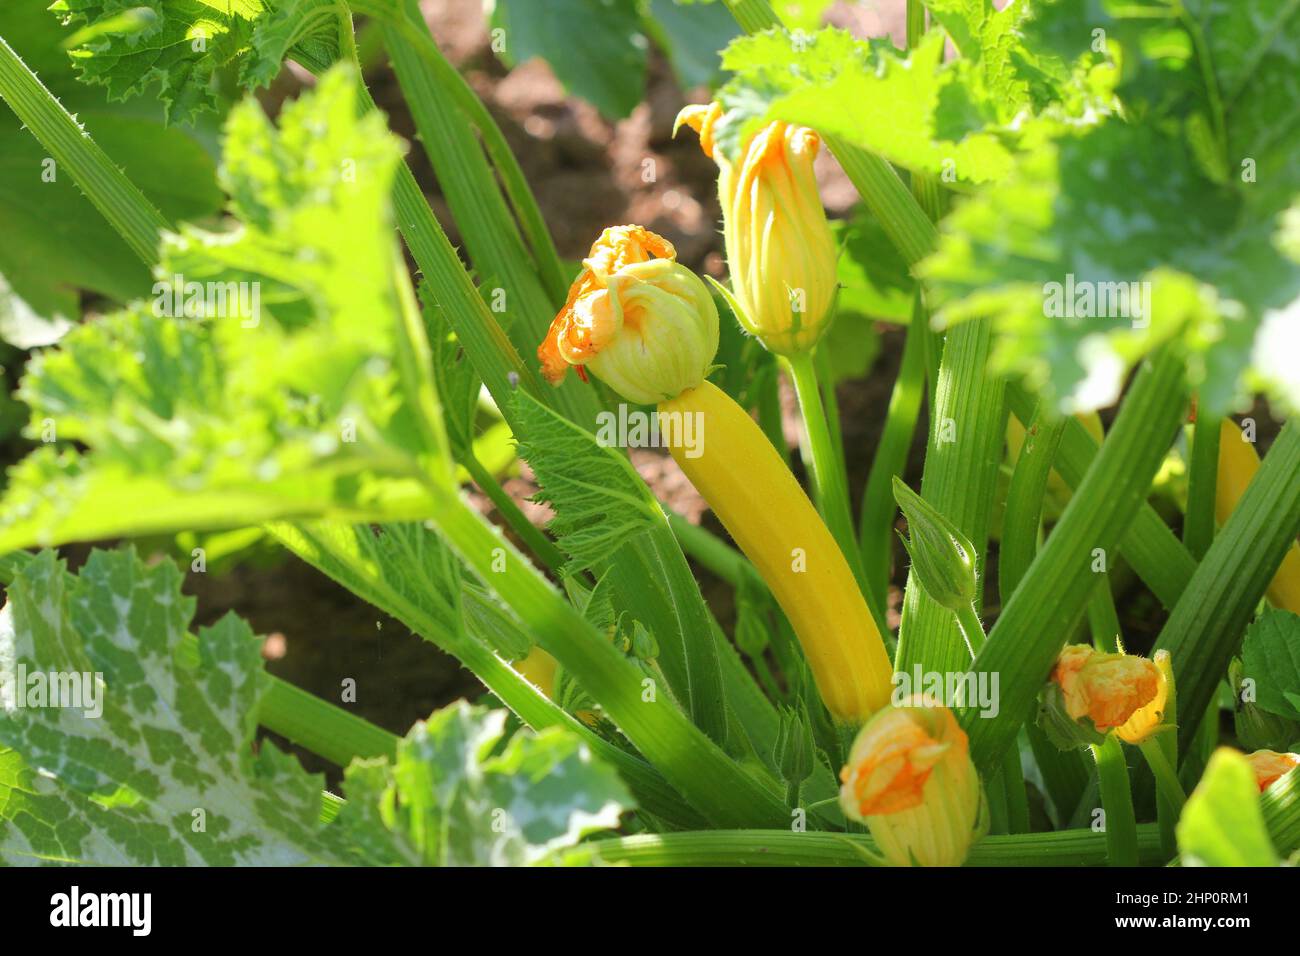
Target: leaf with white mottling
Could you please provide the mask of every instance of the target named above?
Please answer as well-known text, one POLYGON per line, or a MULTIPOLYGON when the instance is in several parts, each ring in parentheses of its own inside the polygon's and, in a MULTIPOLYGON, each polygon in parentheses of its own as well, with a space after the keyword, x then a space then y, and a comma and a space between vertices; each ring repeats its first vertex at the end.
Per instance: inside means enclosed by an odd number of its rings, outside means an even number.
POLYGON ((620 814, 634 803, 615 771, 597 760, 577 736, 559 727, 536 733, 521 730, 502 747, 507 713, 502 710, 489 711, 460 702, 437 712, 414 728, 399 745, 396 760, 355 761, 347 772, 345 786, 349 799, 337 822, 363 862, 420 865, 522 865, 546 862, 593 831, 617 827, 620 814))
POLYGON ((266 690, 258 642, 247 624, 232 615, 199 632, 200 666, 192 671, 176 663, 176 650, 189 625, 195 601, 180 594, 181 574, 170 562, 148 568, 130 551, 96 551, 75 578, 47 551, 16 574, 0 619, 0 855, 7 863, 68 862, 101 865, 294 865, 338 860, 318 831, 322 778, 306 774, 295 760, 265 743, 255 755, 252 748, 257 706, 266 690), (39 705, 37 674, 96 675, 97 695, 39 705))

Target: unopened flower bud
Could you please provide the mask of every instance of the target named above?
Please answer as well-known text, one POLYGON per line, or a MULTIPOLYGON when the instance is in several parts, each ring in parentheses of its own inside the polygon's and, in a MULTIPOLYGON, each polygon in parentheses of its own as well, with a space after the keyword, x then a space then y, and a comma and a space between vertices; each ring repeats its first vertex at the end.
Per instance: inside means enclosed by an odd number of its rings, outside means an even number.
POLYGON ((888 707, 870 719, 857 736, 841 775, 840 803, 847 816, 865 822, 885 858, 895 865, 956 866, 963 864, 971 846, 987 832, 989 820, 983 788, 969 754, 968 738, 948 708, 924 708, 915 697, 907 706, 888 707))
POLYGON ((912 569, 926 594, 940 605, 955 612, 969 610, 977 592, 975 550, 971 543, 954 524, 896 476, 893 481, 894 497, 907 519, 910 538, 903 540, 912 561, 912 569))
POLYGON ((782 777, 788 783, 800 784, 811 775, 814 766, 815 746, 809 726, 797 710, 787 709, 782 712, 775 753, 782 777))
POLYGON ((814 130, 775 121, 746 140, 736 156, 730 156, 713 140, 722 106, 715 104, 687 107, 678 115, 674 130, 685 124, 699 132, 701 148, 719 165, 719 196, 723 211, 725 250, 739 312, 736 318, 772 352, 788 355, 811 350, 828 326, 837 287, 837 250, 817 188, 813 167, 821 142, 814 130))

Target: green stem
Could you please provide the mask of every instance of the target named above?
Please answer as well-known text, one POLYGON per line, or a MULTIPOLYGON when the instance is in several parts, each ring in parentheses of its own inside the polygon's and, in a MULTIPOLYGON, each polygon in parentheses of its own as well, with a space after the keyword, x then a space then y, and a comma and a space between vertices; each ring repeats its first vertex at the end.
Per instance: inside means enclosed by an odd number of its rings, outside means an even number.
POLYGON ((1109 866, 1137 867, 1139 861, 1137 827, 1128 774, 1122 744, 1111 734, 1103 744, 1091 746, 1096 760, 1100 790, 1105 817, 1105 829, 1109 866))
POLYGON ((790 453, 784 436, 783 419, 780 396, 780 384, 779 367, 770 353, 763 352, 759 360, 761 364, 755 372, 753 389, 757 394, 757 409, 759 425, 786 465, 790 466, 790 453))
POLYGON ((1157 737, 1151 737, 1139 744, 1139 748, 1154 775, 1159 795, 1171 810, 1175 821, 1181 813, 1186 801, 1186 797, 1174 768, 1157 737))
MULTIPOLYGON (((993 330, 987 318, 961 323, 947 333, 934 397, 921 491, 923 498, 954 523, 974 546, 978 592, 982 590, 991 514, 1002 458, 1006 423, 1005 378, 988 372, 993 330)), ((958 672, 968 667, 970 654, 950 612, 924 593, 914 572, 909 574, 905 591, 896 667, 909 671, 917 665, 929 671, 958 672)), ((977 593, 976 604, 982 607, 982 594, 977 593)))
POLYGON ((847 476, 847 463, 843 441, 842 426, 838 400, 826 351, 819 348, 812 354, 818 379, 821 386, 821 395, 824 405, 829 432, 834 448, 839 473, 847 476))
POLYGON ((786 358, 786 366, 794 386, 804 420, 811 456, 807 463, 814 488, 814 498, 821 514, 849 564, 865 595, 868 591, 852 521, 847 484, 843 470, 840 465, 823 406, 815 366, 810 353, 800 353, 786 358))
POLYGON ((501 597, 520 619, 526 621, 539 641, 605 710, 643 755, 715 826, 755 825, 781 826, 788 823, 788 813, 774 794, 732 760, 688 719, 662 692, 648 697, 641 672, 553 589, 519 553, 451 490, 431 485, 430 490, 437 500, 433 515, 440 534, 467 565, 501 597), (496 556, 503 549, 507 555, 506 572, 498 573, 496 556))
POLYGON ((924 4, 918 0, 906 0, 906 44, 909 49, 915 47, 926 32, 926 10, 924 4))
MULTIPOLYGON (((1005 606, 1037 554, 1044 500, 1053 465, 1068 418, 1052 415, 1046 404, 1040 402, 1029 422, 1025 424, 1026 433, 1012 475, 1006 500, 998 561, 1000 599, 1005 606)), ((1026 726, 1027 735, 1045 785, 1059 815, 1067 819, 1071 808, 1077 805, 1090 772, 1082 753, 1076 750, 1062 751, 1055 747, 1031 717, 1026 726)), ((1018 747, 1011 745, 1005 753, 1018 757, 1018 747)))
POLYGON ((442 55, 417 6, 411 2, 405 18, 385 12, 385 19, 414 50, 432 72, 437 83, 450 96, 478 133, 531 252, 532 261, 549 297, 552 310, 558 308, 567 296, 569 279, 536 200, 519 163, 495 119, 464 78, 442 55))
POLYGON ((792 810, 800 806, 801 781, 790 780, 786 782, 786 794, 785 796, 786 806, 792 810))
POLYGON ((985 772, 1000 765, 1003 750, 1014 743, 1017 731, 1064 641, 1081 620, 1096 582, 1093 568, 1098 551, 1110 557, 1137 514, 1185 408, 1184 368, 1179 354, 1166 350, 1156 355, 1138 374, 1103 446, 1058 523, 1003 609, 974 665, 975 672, 999 675, 1002 698, 1000 714, 981 720, 978 709, 965 708, 959 718, 970 735, 972 757, 985 772))
POLYGON ((665 508, 671 530, 686 554, 733 587, 739 587, 744 579, 766 588, 761 578, 746 557, 733 547, 704 528, 694 524, 675 512, 665 508))
POLYGON ((932 252, 937 244, 938 236, 936 227, 889 163, 877 156, 834 136, 826 136, 826 142, 857 189, 865 204, 909 266, 915 266, 932 252))
MULTIPOLYGON (((1196 562, 1149 503, 1143 502, 1124 535, 1120 547, 1124 556, 1163 606, 1171 610, 1178 601, 1196 569, 1196 562)), ((1071 489, 1077 489, 1098 454, 1098 444, 1079 421, 1068 418, 1053 467, 1071 489)), ((1030 427, 1037 407, 1036 399, 1021 386, 1013 383, 1008 388, 1009 402, 1015 414, 1026 427, 1030 427)))
POLYGON ((1009 600, 1037 553, 1043 506, 1052 468, 1068 419, 1050 414, 1046 403, 1040 402, 1030 423, 1025 426, 1025 436, 1012 475, 1007 495, 998 563, 1000 597, 1004 604, 1009 600))
POLYGON ((1209 106, 1217 150, 1216 155, 1220 163, 1226 168, 1227 137, 1224 106, 1205 36, 1199 21, 1188 13, 1179 3, 1179 19, 1191 38, 1200 70, 1209 106))
POLYGON ((783 24, 766 0, 724 0, 737 22, 745 32, 752 33, 775 27, 779 28, 783 24))
MULTIPOLYGON (((1283 427, 1240 501, 1211 544, 1158 637, 1155 647, 1170 650, 1178 691, 1180 712, 1189 716, 1211 713, 1217 719, 1216 690, 1233 654, 1238 649, 1244 629, 1300 527, 1300 427, 1292 420, 1283 427)), ((1195 721, 1180 721, 1178 737, 1181 751, 1185 752, 1197 728, 1195 721)))
POLYGON ((0 37, 0 94, 20 120, 50 153, 58 165, 66 169, 82 192, 121 236, 134 253, 148 266, 158 263, 159 234, 170 227, 167 220, 104 152, 22 61, 4 39, 0 37))
POLYGON ((461 463, 475 483, 491 501, 503 518, 539 560, 552 572, 559 573, 565 562, 564 556, 557 546, 538 528, 531 522, 497 480, 488 471, 470 450, 462 458, 461 463))
POLYGON ((1018 745, 1013 744, 1004 754, 1001 772, 1006 790, 1007 798, 1009 832, 1013 834, 1029 833, 1031 828, 1028 794, 1018 745))
POLYGON ((862 561, 872 596, 877 606, 885 607, 894 547, 893 530, 897 507, 892 491, 892 482, 895 476, 902 476, 915 433, 923 397, 927 392, 923 337, 928 316, 918 289, 914 301, 912 321, 906 336, 898 376, 895 382, 880 441, 870 468, 862 502, 859 529, 862 561))
POLYGON ((1183 540, 1192 556, 1198 561, 1203 558, 1214 538, 1215 526, 1215 506, 1221 425, 1219 418, 1206 414, 1199 414, 1193 429, 1187 507, 1183 532, 1183 540))
MULTIPOLYGON (((864 866, 862 851, 878 852, 870 836, 809 831, 803 833, 775 830, 722 830, 641 835, 595 841, 589 845, 604 862, 646 866, 864 866)), ((1040 833, 987 837, 971 848, 966 865, 974 867, 1047 866, 1104 866, 1108 858, 1105 838, 1087 828, 1040 833)), ((1165 863, 1155 825, 1145 824, 1138 826, 1137 844, 1143 864, 1165 863)))
POLYGON ((1098 575, 1098 579, 1088 603, 1087 612, 1089 626, 1094 646, 1097 650, 1107 653, 1117 653, 1119 648, 1120 624, 1111 589, 1109 575, 1104 572, 1098 575))
POLYGON ((490 646, 473 633, 480 598, 471 588, 462 590, 465 627, 438 619, 418 593, 402 585, 408 566, 398 570, 376 562, 371 554, 356 549, 354 529, 330 521, 310 524, 269 524, 266 529, 289 550, 358 596, 401 621, 413 631, 461 661, 494 694, 526 724, 536 730, 560 725, 583 738, 596 754, 617 769, 643 808, 660 818, 687 826, 702 824, 702 817, 683 802, 681 796, 644 760, 611 743, 561 709, 511 667, 490 646))
POLYGON ((954 612, 956 620, 971 651, 972 655, 976 654, 983 646, 985 641, 985 632, 981 621, 973 605, 954 612))
MULTIPOLYGON (((1006 750, 999 768, 989 779, 989 794, 994 815, 994 832, 1024 833, 1029 831, 1029 812, 1028 799, 1018 747, 1014 745, 1006 750)), ((970 606, 954 612, 958 624, 973 655, 983 647, 986 638, 982 623, 974 607, 970 606)))

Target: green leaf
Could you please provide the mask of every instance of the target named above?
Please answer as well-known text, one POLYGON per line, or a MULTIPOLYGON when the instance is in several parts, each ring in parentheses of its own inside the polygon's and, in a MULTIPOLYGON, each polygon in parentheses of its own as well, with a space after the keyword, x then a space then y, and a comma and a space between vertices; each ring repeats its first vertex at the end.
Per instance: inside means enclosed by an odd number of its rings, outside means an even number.
POLYGON ((1292 720, 1300 720, 1300 709, 1296 703, 1300 688, 1300 615, 1283 610, 1270 608, 1252 623, 1246 632, 1242 649, 1242 659, 1245 675, 1255 681, 1255 704, 1265 711, 1292 720))
POLYGON ((109 98, 117 101, 142 94, 156 84, 168 122, 193 123, 200 113, 219 108, 217 72, 237 63, 241 84, 250 90, 271 83, 290 49, 299 44, 312 45, 315 51, 338 49, 338 4, 331 0, 227 0, 220 4, 202 0, 58 0, 50 7, 66 24, 76 28, 79 42, 70 53, 83 81, 107 87, 109 98))
POLYGON ((493 9, 491 25, 504 31, 505 49, 502 56, 511 66, 541 56, 570 93, 591 102, 609 119, 618 119, 629 115, 644 93, 647 41, 640 31, 641 21, 638 0, 555 0, 543 5, 530 0, 497 0, 493 9))
POLYGON ((964 57, 979 64, 986 89, 998 104, 1001 115, 1009 119, 1034 101, 1038 106, 1046 99, 1044 87, 1053 79, 1021 42, 1020 28, 1030 7, 1025 1, 1008 3, 998 10, 984 0, 927 0, 925 5, 964 57))
POLYGON ((521 392, 517 399, 517 410, 525 437, 518 450, 535 472, 541 489, 536 499, 551 504, 556 512, 550 526, 560 546, 578 569, 602 566, 623 544, 655 527, 663 519, 657 501, 626 458, 614 446, 598 444, 598 439, 521 392))
POLYGON ((1184 864, 1195 866, 1276 866, 1280 862, 1269 838, 1260 808, 1258 787, 1253 771, 1242 755, 1227 748, 1219 748, 1212 757, 1199 785, 1189 798, 1177 825, 1177 843, 1184 864))
POLYGON ((74 579, 51 552, 44 552, 14 578, 0 624, 0 855, 11 862, 59 861, 104 865, 292 865, 336 859, 317 837, 322 778, 307 775, 294 760, 267 743, 252 753, 256 709, 269 686, 263 675, 259 643, 246 623, 230 615, 199 633, 200 667, 192 671, 177 664, 176 654, 194 611, 194 599, 181 595, 181 574, 170 562, 147 568, 132 551, 96 551, 74 579), (77 674, 83 694, 94 688, 95 697, 38 706, 36 675, 53 675, 64 681, 77 674))
POLYGON ((597 760, 575 734, 555 726, 536 734, 521 730, 502 746, 507 712, 473 707, 461 701, 436 713, 426 722, 418 723, 399 745, 396 760, 357 761, 346 771, 345 786, 349 798, 336 823, 357 846, 359 861, 371 864, 450 865, 522 865, 539 863, 572 846, 589 833, 617 827, 621 813, 635 804, 613 769, 597 760))
POLYGON ((721 149, 734 156, 744 140, 764 124, 775 119, 798 123, 870 150, 899 165, 978 183, 1000 178, 1009 170, 1013 154, 995 129, 998 119, 996 101, 988 95, 976 67, 965 59, 943 64, 943 37, 937 32, 926 37, 916 49, 904 55, 884 41, 861 42, 846 32, 829 27, 809 36, 792 37, 781 31, 770 30, 733 41, 724 55, 724 67, 737 75, 718 92, 726 113, 716 134, 721 149))
MULTIPOLYGON (((23 348, 55 342, 52 331, 80 318, 79 290, 89 290, 121 303, 148 292, 151 279, 137 257, 74 185, 72 173, 56 162, 7 109, 0 111, 0 231, 7 239, 0 247, 0 273, 35 316, 52 327, 38 333, 28 321, 25 331, 6 339, 23 348)), ((214 164, 193 134, 163 128, 161 107, 143 102, 126 106, 110 104, 104 91, 77 82, 61 43, 68 35, 47 12, 45 0, 13 0, 0 8, 0 34, 22 54, 25 63, 39 73, 41 81, 85 126, 109 157, 142 187, 145 196, 170 218, 201 219, 218 212, 222 201, 214 164)))
MULTIPOLYGON (((919 267, 937 303, 936 321, 946 324, 992 315, 998 334, 995 367, 1027 376, 1029 386, 1045 390, 1064 411, 1084 411, 1112 404, 1127 370, 1140 357, 1174 336, 1184 338, 1198 357, 1191 370, 1204 407, 1221 412, 1235 403, 1250 384, 1268 377, 1268 367, 1252 364, 1252 352, 1263 314, 1285 308, 1300 291, 1300 273, 1248 219, 1241 196, 1233 188, 1210 182, 1187 151, 1156 128, 1113 121, 1063 135, 1021 156, 1013 172, 958 207, 942 224, 939 250, 919 267)), ((1295 390, 1295 370, 1283 368, 1268 382, 1282 393, 1295 390)))
POLYGON ((737 24, 722 4, 702 5, 683 5, 675 0, 649 0, 647 31, 665 51, 681 86, 687 88, 705 85, 712 86, 721 75, 721 59, 719 51, 740 32, 737 24))
POLYGON ((263 11, 259 0, 235 0, 220 7, 197 0, 59 0, 50 7, 86 39, 71 53, 83 81, 107 86, 110 98, 120 100, 140 94, 156 82, 170 121, 192 122, 199 112, 217 108, 214 73, 237 59, 250 43, 253 19, 263 11), (130 18, 121 16, 129 11, 136 11, 130 18))
POLYGON ((915 283, 907 266, 876 219, 860 210, 850 221, 837 220, 830 224, 841 252, 838 261, 838 281, 840 286, 836 301, 837 313, 855 312, 870 318, 904 324, 910 320, 915 283))
POLYGON ((211 233, 189 225, 167 240, 154 301, 79 328, 30 362, 18 394, 32 408, 30 435, 45 442, 75 440, 90 449, 82 453, 45 446, 12 473, 0 527, 0 549, 154 531, 242 526, 282 516, 332 516, 354 521, 413 518, 427 513, 427 455, 439 453, 436 437, 424 434, 422 409, 404 365, 416 354, 402 319, 413 307, 401 296, 387 198, 399 156, 398 145, 375 112, 358 119, 354 74, 342 67, 322 80, 316 92, 284 107, 278 131, 251 99, 230 114, 221 178, 241 225, 231 232, 211 233))

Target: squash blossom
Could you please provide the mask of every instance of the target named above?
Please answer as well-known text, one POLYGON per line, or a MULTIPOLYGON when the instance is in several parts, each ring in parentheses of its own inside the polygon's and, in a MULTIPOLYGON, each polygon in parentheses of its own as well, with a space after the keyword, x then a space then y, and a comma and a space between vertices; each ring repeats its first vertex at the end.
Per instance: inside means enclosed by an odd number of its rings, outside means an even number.
POLYGON ((1268 750, 1260 750, 1250 754, 1246 758, 1255 773, 1260 792, 1264 792, 1276 781, 1300 765, 1300 755, 1293 753, 1280 753, 1268 750))
POLYGON ((1135 745, 1142 743, 1160 730, 1171 726, 1174 685, 1171 657, 1168 651, 1161 649, 1154 654, 1153 661, 1158 674, 1156 694, 1151 701, 1135 710, 1129 718, 1115 730, 1118 735, 1125 742, 1135 745))
POLYGON ((555 318, 538 352, 543 374, 553 385, 561 382, 570 366, 576 366, 585 381, 585 367, 629 401, 652 405, 702 381, 716 352, 719 334, 717 309, 706 286, 696 275, 676 262, 673 244, 638 225, 608 227, 593 245, 563 309, 555 318))
POLYGON ((1088 645, 1068 645, 1060 653, 1049 678, 1040 693, 1039 725, 1058 748, 1066 750, 1087 745, 1101 745, 1112 731, 1127 743, 1138 744, 1172 725, 1174 713, 1174 686, 1168 652, 1158 652, 1154 661, 1139 656, 1099 652, 1088 645))
POLYGON ((1145 726, 1154 726, 1148 704, 1163 708, 1163 701, 1157 701, 1163 686, 1167 686, 1160 668, 1152 661, 1139 656, 1098 652, 1088 645, 1070 645, 1062 649, 1050 679, 1061 689, 1067 714, 1076 721, 1086 717, 1100 734, 1123 727, 1138 714, 1134 732, 1145 726))
POLYGON ((673 131, 685 124, 699 133, 701 147, 719 166, 719 195, 723 213, 725 250, 741 324, 771 352, 788 356, 810 350, 828 327, 837 286, 837 250, 818 192, 813 167, 821 142, 814 130, 775 121, 748 139, 734 163, 715 142, 714 133, 723 110, 716 104, 689 106, 679 113, 673 131))
POLYGON ((860 723, 890 700, 892 667, 884 643, 844 556, 810 500, 753 419, 725 393, 705 380, 718 346, 718 315, 703 280, 672 260, 672 245, 640 226, 624 226, 604 231, 538 352, 546 378, 558 383, 570 365, 586 368, 630 402, 657 402, 660 433, 676 461, 762 576, 795 629, 827 708, 842 722, 860 723), (694 443, 687 443, 686 421, 694 421, 694 443))
POLYGON ((906 705, 887 708, 871 719, 858 734, 841 774, 840 803, 847 816, 865 823, 885 857, 896 866, 959 866, 965 861, 971 846, 987 832, 989 822, 984 791, 969 754, 968 739, 949 709, 921 707, 917 697, 906 705))
MULTIPOLYGON (((1217 521, 1222 525, 1228 520, 1260 466, 1260 460, 1253 443, 1246 440, 1240 428, 1232 420, 1224 418, 1221 425, 1215 508, 1217 521)), ((1300 614, 1300 546, 1293 541, 1266 591, 1267 599, 1277 608, 1300 614)))

